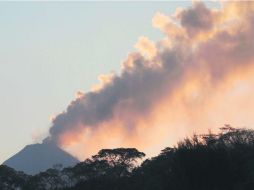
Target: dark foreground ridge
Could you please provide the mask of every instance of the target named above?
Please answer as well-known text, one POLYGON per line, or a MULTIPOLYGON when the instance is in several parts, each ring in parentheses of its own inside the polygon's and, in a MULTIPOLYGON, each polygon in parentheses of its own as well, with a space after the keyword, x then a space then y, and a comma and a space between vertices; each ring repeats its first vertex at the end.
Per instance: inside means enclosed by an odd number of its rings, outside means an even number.
POLYGON ((3 164, 15 169, 15 170, 24 172, 27 174, 34 175, 39 173, 40 172, 45 171, 50 168, 57 164, 62 164, 64 167, 73 166, 79 162, 76 158, 72 157, 72 156, 55 145, 51 143, 45 143, 45 142, 41 144, 36 144, 28 145, 19 152, 4 162, 3 164))
POLYGON ((61 190, 129 190, 254 190, 254 131, 246 129, 235 129, 228 126, 224 126, 219 134, 194 135, 192 138, 187 138, 177 144, 178 146, 171 148, 166 148, 157 156, 146 160, 139 166, 137 166, 138 160, 143 158, 145 154, 133 148, 103 149, 96 155, 72 167, 64 168, 57 166, 46 171, 33 176, 27 175, 21 172, 17 172, 9 167, 2 165, 0 167, 0 190, 7 190, 18 189, 25 190, 61 190))

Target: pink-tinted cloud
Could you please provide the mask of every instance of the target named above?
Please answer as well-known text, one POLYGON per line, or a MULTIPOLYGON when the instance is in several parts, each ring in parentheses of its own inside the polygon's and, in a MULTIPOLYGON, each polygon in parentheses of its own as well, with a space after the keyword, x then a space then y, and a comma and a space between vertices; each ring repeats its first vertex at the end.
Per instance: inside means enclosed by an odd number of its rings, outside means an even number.
POLYGON ((251 127, 254 123, 254 116, 253 112, 254 100, 250 97, 254 92, 254 37, 254 2, 232 2, 222 3, 222 8, 217 10, 208 8, 201 2, 195 2, 192 7, 186 9, 178 10, 174 15, 168 16, 158 12, 152 20, 154 26, 158 28, 165 34, 165 38, 155 43, 145 37, 141 37, 136 45, 139 52, 130 53, 126 60, 122 64, 122 70, 120 74, 111 73, 100 77, 101 83, 88 92, 84 93, 79 93, 76 99, 72 101, 65 111, 54 118, 50 130, 49 139, 82 159, 91 154, 96 153, 99 149, 122 146, 126 147, 133 146, 152 154, 166 146, 174 144, 179 138, 194 132, 206 132, 209 128, 214 130, 226 123, 241 126, 247 125, 251 127))

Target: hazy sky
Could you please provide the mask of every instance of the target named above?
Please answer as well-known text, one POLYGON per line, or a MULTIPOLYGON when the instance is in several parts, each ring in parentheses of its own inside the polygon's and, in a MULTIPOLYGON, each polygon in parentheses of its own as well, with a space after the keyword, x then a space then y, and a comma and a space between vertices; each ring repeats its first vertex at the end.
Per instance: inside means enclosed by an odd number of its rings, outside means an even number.
POLYGON ((28 2, 24 3, 8 3, 0 2, 0 84, 1 88, 0 99, 0 125, 1 129, 0 138, 0 163, 15 153, 26 145, 34 142, 33 138, 46 133, 51 124, 49 120, 50 116, 62 112, 73 98, 77 90, 88 91, 93 84, 97 83, 97 75, 114 71, 119 71, 121 67, 121 61, 125 59, 128 53, 134 50, 134 46, 139 36, 146 36, 153 40, 161 39, 162 35, 160 31, 152 27, 151 20, 154 14, 158 11, 168 14, 173 13, 177 7, 188 7, 192 2, 175 2, 145 3, 125 2, 118 3, 114 2, 102 3, 97 2, 93 3, 84 2, 70 3, 65 2, 51 3, 28 2))

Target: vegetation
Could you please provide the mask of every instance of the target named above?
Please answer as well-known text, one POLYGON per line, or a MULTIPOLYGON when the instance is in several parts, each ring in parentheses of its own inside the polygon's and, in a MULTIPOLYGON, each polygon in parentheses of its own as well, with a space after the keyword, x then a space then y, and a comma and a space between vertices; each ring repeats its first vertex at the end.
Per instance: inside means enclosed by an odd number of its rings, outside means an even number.
POLYGON ((3 190, 7 190, 18 189, 19 187, 23 187, 28 181, 30 177, 22 172, 18 172, 13 169, 8 167, 4 165, 0 165, 0 189, 3 190))
MULTIPOLYGON (((22 173, 18 173, 11 169, 4 166, 0 166, 0 189, 4 189, 2 184, 18 184, 20 188, 25 190, 34 189, 54 189, 77 190, 89 189, 94 190, 164 190, 168 189, 175 190, 252 190, 254 186, 254 131, 247 129, 236 129, 227 125, 221 129, 219 134, 194 135, 179 142, 177 146, 172 148, 166 148, 157 156, 144 161, 138 166, 139 161, 146 155, 133 148, 103 149, 96 155, 70 168, 55 167, 39 174, 34 176, 28 176, 22 173)), ((12 188, 8 185, 7 190, 12 188)))

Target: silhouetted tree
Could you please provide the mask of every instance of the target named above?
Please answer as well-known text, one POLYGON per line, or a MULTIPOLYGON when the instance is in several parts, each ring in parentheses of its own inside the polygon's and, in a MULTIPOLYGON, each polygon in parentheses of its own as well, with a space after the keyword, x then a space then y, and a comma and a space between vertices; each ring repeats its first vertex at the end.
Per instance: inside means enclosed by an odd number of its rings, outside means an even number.
POLYGON ((20 189, 24 188, 25 185, 28 181, 30 176, 22 172, 16 171, 13 169, 9 167, 4 165, 0 165, 0 189, 3 190, 13 190, 20 189))
POLYGON ((111 174, 115 174, 117 177, 121 177, 122 176, 127 175, 137 166, 138 160, 143 158, 146 155, 142 152, 139 152, 137 149, 133 148, 118 148, 114 149, 103 149, 99 151, 97 155, 92 156, 92 159, 95 161, 103 161, 107 163, 111 166, 111 174))
POLYGON ((238 129, 234 128, 229 125, 225 125, 218 134, 211 133, 200 135, 194 135, 190 138, 186 138, 178 143, 176 147, 168 147, 162 150, 158 156, 145 160, 139 167, 137 162, 146 155, 134 148, 103 149, 97 154, 73 167, 65 168, 63 170, 57 169, 51 169, 34 176, 26 176, 7 167, 3 166, 0 167, 0 190, 11 190, 21 186, 22 190, 45 189, 52 190, 50 189, 81 190, 85 189, 100 190, 163 190, 253 190, 254 184, 254 131, 249 129, 238 129))

